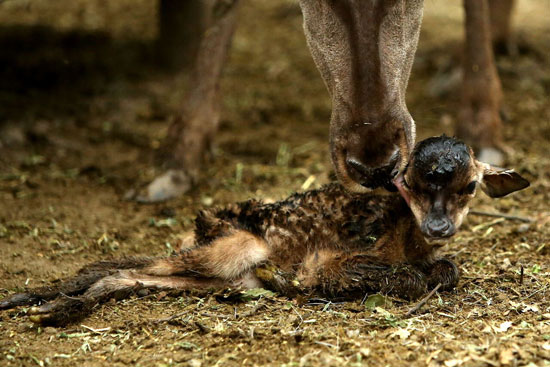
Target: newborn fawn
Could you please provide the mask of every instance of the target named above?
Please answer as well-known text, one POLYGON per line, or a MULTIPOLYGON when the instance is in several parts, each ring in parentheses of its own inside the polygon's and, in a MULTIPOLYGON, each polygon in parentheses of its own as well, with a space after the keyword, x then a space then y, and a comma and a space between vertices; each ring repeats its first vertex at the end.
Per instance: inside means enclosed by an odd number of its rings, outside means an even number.
POLYGON ((131 258, 96 262, 81 269, 77 275, 54 284, 10 296, 0 302, 0 310, 22 305, 42 304, 29 310, 32 321, 43 324, 60 325, 75 321, 89 313, 94 306, 111 298, 123 298, 142 288, 177 290, 222 288, 269 288, 289 296, 300 293, 351 298, 362 296, 367 292, 383 292, 410 299, 418 297, 439 283, 444 290, 452 289, 458 283, 458 269, 450 260, 437 257, 435 253, 443 238, 452 236, 461 224, 478 186, 491 197, 499 197, 527 187, 529 183, 514 171, 497 169, 476 160, 470 148, 456 139, 443 136, 427 139, 417 144, 405 169, 392 180, 396 193, 384 194, 371 193, 361 194, 347 192, 340 184, 333 183, 316 190, 294 194, 285 200, 270 204, 251 200, 221 209, 200 211, 195 222, 195 233, 191 244, 172 256, 160 258, 131 258))

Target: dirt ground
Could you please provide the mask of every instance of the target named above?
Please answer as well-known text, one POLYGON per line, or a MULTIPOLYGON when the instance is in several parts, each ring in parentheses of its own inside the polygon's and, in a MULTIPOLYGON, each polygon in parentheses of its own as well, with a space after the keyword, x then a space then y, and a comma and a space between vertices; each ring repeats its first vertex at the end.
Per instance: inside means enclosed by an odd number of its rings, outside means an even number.
MULTIPOLYGON (((330 100, 305 46, 299 9, 292 0, 244 0, 238 29, 223 80, 225 109, 214 160, 200 185, 186 196, 163 204, 141 205, 121 199, 127 190, 156 176, 152 157, 160 145, 171 117, 181 104, 185 76, 166 73, 154 64, 155 1, 85 1, 9 0, 0 5, 0 297, 72 274, 86 263, 113 256, 170 254, 179 235, 190 229, 197 208, 251 198, 278 199, 309 184, 312 189, 329 181, 328 134, 330 100)), ((518 55, 497 60, 505 92, 505 135, 511 151, 508 163, 531 181, 531 188, 493 202, 481 194, 474 204, 474 210, 505 213, 532 219, 530 223, 472 214, 443 252, 459 264, 462 276, 456 291, 434 295, 416 315, 404 317, 413 304, 394 299, 374 308, 371 300, 342 303, 314 299, 304 304, 270 294, 248 295, 237 301, 222 294, 153 295, 100 306, 80 324, 60 329, 36 327, 25 318, 25 308, 0 313, 0 366, 256 366, 550 366, 550 206, 550 158, 548 154, 550 139, 550 3, 545 0, 520 0, 514 22, 521 48, 518 55)), ((458 103, 459 85, 441 86, 457 65, 462 35, 462 9, 459 1, 427 1, 424 24, 408 94, 408 107, 418 123, 419 139, 444 132, 452 134, 458 103)))

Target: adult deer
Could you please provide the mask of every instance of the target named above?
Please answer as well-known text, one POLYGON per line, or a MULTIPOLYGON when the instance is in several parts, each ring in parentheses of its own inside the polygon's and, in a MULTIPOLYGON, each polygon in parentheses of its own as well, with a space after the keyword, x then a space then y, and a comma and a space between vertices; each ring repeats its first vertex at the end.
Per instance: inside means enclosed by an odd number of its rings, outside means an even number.
MULTIPOLYGON (((333 109, 330 124, 331 159, 340 182, 351 191, 361 192, 372 188, 362 186, 364 182, 378 182, 375 178, 387 176, 387 170, 397 172, 407 159, 415 140, 415 124, 405 104, 405 93, 419 37, 423 7, 423 0, 301 0, 305 33, 311 53, 331 96, 333 109)), ((135 196, 136 200, 144 202, 160 201, 175 197, 185 192, 197 178, 209 152, 218 126, 220 105, 219 81, 234 29, 239 0, 215 0, 204 3, 209 15, 211 25, 204 34, 190 78, 189 89, 183 110, 170 127, 164 146, 166 171, 135 196)), ((492 54, 489 9, 500 17, 493 19, 492 28, 500 43, 507 38, 512 0, 465 0, 466 23, 466 37, 462 97, 457 133, 476 149, 481 160, 488 160, 495 164, 501 163, 501 122, 499 114, 502 93, 492 54)))

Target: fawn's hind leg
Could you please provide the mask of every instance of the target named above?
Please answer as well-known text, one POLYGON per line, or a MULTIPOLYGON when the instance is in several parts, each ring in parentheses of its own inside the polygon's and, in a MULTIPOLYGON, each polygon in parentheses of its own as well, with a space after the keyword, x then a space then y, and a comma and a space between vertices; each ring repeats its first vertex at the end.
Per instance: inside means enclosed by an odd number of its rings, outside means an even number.
MULTIPOLYGON (((63 296, 38 307, 33 307, 29 311, 31 321, 45 325, 53 325, 57 326, 64 325, 80 320, 91 312, 94 306, 113 298, 119 300, 126 298, 141 289, 189 290, 194 289, 206 289, 230 287, 234 286, 248 288, 258 287, 262 284, 245 265, 254 266, 248 262, 255 258, 253 254, 249 257, 240 258, 244 262, 237 264, 241 272, 228 273, 226 268, 216 268, 224 278, 213 274, 205 276, 198 273, 192 274, 185 268, 186 276, 181 274, 182 268, 177 266, 177 256, 165 259, 157 259, 153 264, 139 270, 129 269, 120 270, 95 282, 81 295, 77 297, 63 296)), ((203 270, 212 265, 219 266, 217 262, 213 263, 201 263, 203 270)), ((227 256, 238 256, 238 253, 225 252, 227 256)), ((246 246, 240 251, 253 250, 246 246)), ((194 262, 194 266, 200 265, 194 262)))
POLYGON ((237 231, 220 238, 207 245, 199 246, 177 255, 168 258, 136 260, 119 263, 102 262, 93 264, 85 268, 75 277, 62 282, 56 289, 46 296, 42 293, 39 298, 31 301, 27 296, 24 303, 19 302, 17 294, 6 300, 4 309, 24 304, 36 303, 41 300, 57 299, 29 310, 33 322, 49 325, 64 325, 80 319, 90 313, 93 307, 112 298, 119 299, 126 298, 137 290, 144 288, 181 290, 219 288, 234 286, 249 288, 260 286, 260 282, 252 273, 252 268, 268 259, 269 250, 266 242, 246 231, 237 231), (78 283, 80 285, 67 293, 60 291, 78 283))
POLYGON ((122 269, 139 269, 152 263, 154 259, 146 258, 127 257, 123 259, 100 261, 90 264, 84 267, 74 276, 46 286, 30 289, 25 292, 15 294, 0 301, 0 309, 9 309, 19 306, 37 304, 37 303, 54 299, 61 295, 66 296, 72 296, 82 294, 93 284, 103 278, 113 274, 122 269))
POLYGON ((268 260, 270 253, 269 245, 262 239, 247 231, 237 230, 225 236, 218 238, 207 245, 203 245, 169 258, 160 259, 143 269, 143 274, 162 276, 178 275, 217 278, 229 281, 235 280, 247 273, 256 266, 268 260))
POLYGON ((25 293, 14 295, 0 302, 0 309, 7 309, 22 305, 32 304, 47 300, 54 300, 38 307, 33 307, 29 312, 32 321, 43 324, 54 325, 64 325, 75 321, 88 314, 94 306, 112 298, 121 299, 127 297, 135 291, 144 288, 184 290, 218 288, 233 286, 249 288, 262 285, 252 272, 253 267, 267 260, 270 252, 266 242, 246 231, 236 231, 226 236, 219 238, 207 245, 196 247, 177 255, 168 258, 152 259, 125 259, 121 261, 103 262, 94 263, 82 269, 75 277, 62 281, 56 286, 39 288, 25 293))
POLYGON ((185 277, 157 276, 145 275, 136 270, 122 270, 103 278, 96 282, 82 295, 75 297, 63 296, 37 307, 32 307, 29 311, 31 321, 41 324, 59 326, 70 324, 81 319, 89 314, 96 305, 103 303, 113 298, 117 300, 127 298, 138 290, 145 289, 187 290, 197 288, 201 289, 220 288, 227 285, 224 281, 217 279, 198 279, 185 277))

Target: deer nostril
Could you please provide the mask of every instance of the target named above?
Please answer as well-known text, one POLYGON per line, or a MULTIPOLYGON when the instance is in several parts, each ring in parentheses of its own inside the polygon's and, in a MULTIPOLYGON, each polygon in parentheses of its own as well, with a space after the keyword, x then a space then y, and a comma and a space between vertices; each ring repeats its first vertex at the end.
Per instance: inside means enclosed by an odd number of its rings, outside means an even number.
POLYGON ((439 219, 433 219, 426 223, 426 230, 427 234, 431 237, 447 237, 452 236, 455 232, 454 225, 447 219, 443 219, 437 218, 439 219))

